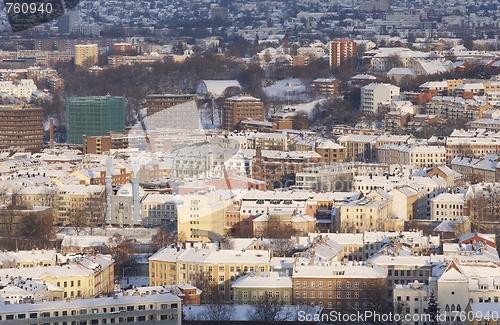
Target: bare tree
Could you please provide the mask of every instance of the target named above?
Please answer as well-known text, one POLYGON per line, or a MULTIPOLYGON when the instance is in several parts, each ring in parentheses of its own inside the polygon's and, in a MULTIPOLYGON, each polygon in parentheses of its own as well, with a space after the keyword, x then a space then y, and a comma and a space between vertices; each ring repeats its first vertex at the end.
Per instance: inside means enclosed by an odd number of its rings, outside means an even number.
POLYGON ((235 247, 233 238, 228 236, 223 236, 219 243, 220 244, 220 248, 224 250, 231 250, 235 247))
POLYGON ((231 324, 231 321, 235 313, 233 305, 218 303, 210 304, 205 306, 202 314, 197 317, 201 320, 208 321, 212 324, 223 325, 227 324, 227 325, 231 324))
POLYGON ((175 236, 171 234, 167 226, 160 226, 162 227, 158 228, 156 234, 153 235, 151 241, 151 248, 155 251, 157 251, 162 248, 167 246, 172 243, 175 242, 175 236))
POLYGON ((213 303, 220 303, 221 299, 218 294, 218 286, 213 277, 212 273, 204 270, 203 270, 198 273, 198 276, 196 281, 196 285, 202 292, 200 297, 200 301, 202 304, 213 303))
POLYGON ((109 238, 107 242, 102 249, 103 253, 110 253, 115 261, 115 274, 119 274, 125 268, 131 268, 135 266, 135 254, 137 249, 135 241, 132 239, 128 239, 119 233, 115 233, 114 235, 109 238))
POLYGON ((260 297, 256 304, 248 311, 246 316, 248 320, 255 324, 275 324, 290 320, 295 317, 294 312, 291 308, 285 307, 282 301, 278 298, 269 294, 260 297))

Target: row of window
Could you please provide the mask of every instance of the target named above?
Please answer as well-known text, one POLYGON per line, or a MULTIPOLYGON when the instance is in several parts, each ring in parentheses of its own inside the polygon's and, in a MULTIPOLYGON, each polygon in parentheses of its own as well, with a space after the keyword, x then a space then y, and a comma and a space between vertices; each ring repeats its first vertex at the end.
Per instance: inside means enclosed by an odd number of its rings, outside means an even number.
MULTIPOLYGON (((346 289, 347 288, 351 288, 351 281, 347 281, 345 284, 346 289)), ((307 283, 307 281, 302 281, 302 288, 308 288, 307 283)), ((360 288, 360 284, 357 280, 355 283, 354 281, 354 288, 360 288)), ((310 288, 315 288, 315 281, 310 281, 310 288)), ((342 281, 337 281, 337 288, 342 288, 342 281)), ((300 288, 300 281, 296 281, 295 284, 295 288, 300 288)), ((323 288, 323 281, 319 281, 318 284, 318 288, 323 288)), ((328 281, 328 288, 333 288, 333 284, 332 281, 328 281)), ((363 282, 362 284, 363 288, 367 288, 368 286, 367 282, 363 282)), ((373 282, 371 286, 374 286, 373 282)))

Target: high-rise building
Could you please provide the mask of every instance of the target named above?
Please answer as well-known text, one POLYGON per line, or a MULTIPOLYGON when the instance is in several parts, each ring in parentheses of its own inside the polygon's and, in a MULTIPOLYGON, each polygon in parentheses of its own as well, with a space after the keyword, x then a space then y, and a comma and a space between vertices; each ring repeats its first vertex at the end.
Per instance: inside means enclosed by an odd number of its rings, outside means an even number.
POLYGON ((92 136, 104 136, 108 132, 119 132, 124 133, 126 124, 126 112, 125 97, 102 96, 100 97, 68 97, 66 100, 67 139, 67 143, 78 144, 82 144, 83 139, 83 135, 92 136))
POLYGON ((0 106, 0 147, 6 149, 14 149, 22 151, 29 151, 33 152, 41 150, 43 147, 43 112, 42 108, 34 107, 10 106, 0 106))
POLYGON ((225 100, 223 105, 222 124, 222 128, 226 130, 233 131, 238 125, 242 120, 249 119, 261 121, 264 121, 264 103, 259 99, 254 97, 248 96, 233 96, 225 100))
POLYGON ((356 58, 356 43, 351 40, 347 39, 338 39, 330 42, 330 68, 335 68, 341 65, 345 61, 351 58, 356 58))
POLYGON ((80 66, 86 67, 90 67, 98 63, 98 44, 87 44, 85 45, 75 45, 75 65, 80 66))
POLYGON ((151 94, 146 97, 146 101, 145 106, 147 109, 147 116, 153 115, 165 109, 185 102, 192 101, 196 99, 195 95, 189 94, 151 94))

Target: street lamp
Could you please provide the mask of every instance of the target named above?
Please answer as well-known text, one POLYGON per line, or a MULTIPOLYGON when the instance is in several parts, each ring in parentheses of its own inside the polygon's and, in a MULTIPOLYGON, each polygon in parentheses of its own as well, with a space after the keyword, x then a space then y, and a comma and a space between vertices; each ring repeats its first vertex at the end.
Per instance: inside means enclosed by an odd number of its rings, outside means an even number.
POLYGON ((122 276, 121 281, 122 279, 121 283, 122 281, 123 283, 121 287, 123 292, 124 290, 124 284, 125 284, 123 281, 124 277, 124 273, 125 269, 129 269, 132 267, 126 267, 122 268, 122 276))

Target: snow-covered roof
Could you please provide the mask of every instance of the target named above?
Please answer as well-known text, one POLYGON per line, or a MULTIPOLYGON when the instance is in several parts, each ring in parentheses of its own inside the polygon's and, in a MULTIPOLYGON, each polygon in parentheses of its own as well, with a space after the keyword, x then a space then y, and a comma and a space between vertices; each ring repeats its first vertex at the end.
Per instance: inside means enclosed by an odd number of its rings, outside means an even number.
POLYGON ((198 85, 195 93, 198 94, 208 95, 214 97, 219 97, 223 95, 225 90, 230 87, 236 87, 241 89, 241 86, 237 80, 201 80, 198 85))

